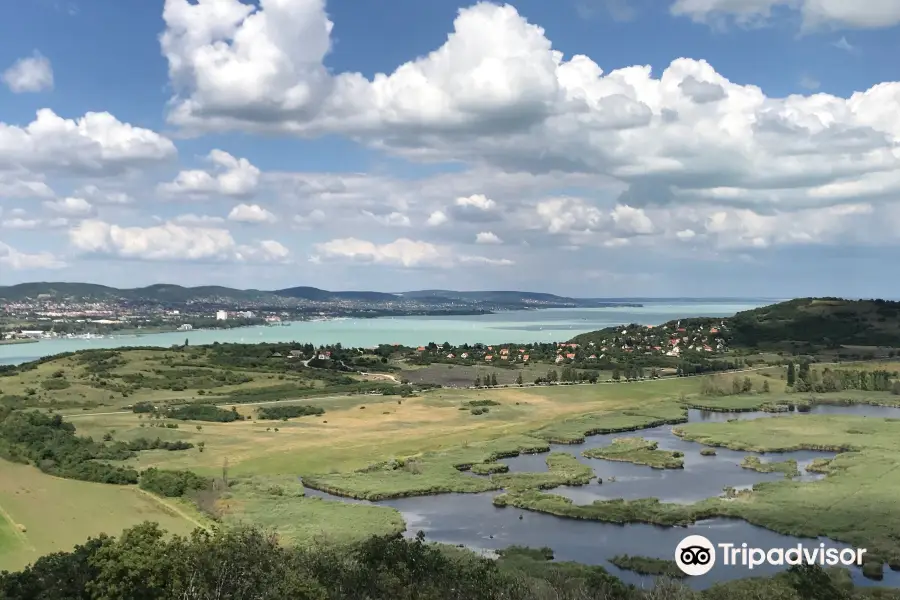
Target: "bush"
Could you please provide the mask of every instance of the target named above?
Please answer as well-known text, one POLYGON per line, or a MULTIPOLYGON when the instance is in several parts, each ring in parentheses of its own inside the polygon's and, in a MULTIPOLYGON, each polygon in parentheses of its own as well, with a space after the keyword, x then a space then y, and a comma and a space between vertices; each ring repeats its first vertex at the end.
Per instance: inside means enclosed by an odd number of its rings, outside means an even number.
POLYGON ((280 420, 305 416, 316 416, 324 414, 324 409, 315 406, 305 405, 292 405, 290 406, 285 406, 263 407, 258 409, 258 418, 266 420, 280 420))
POLYGON ((235 408, 229 410, 225 410, 213 405, 201 404, 189 404, 173 408, 168 409, 166 413, 167 417, 180 420, 194 420, 212 422, 231 422, 245 418, 237 412, 235 408))
POLYGON ((140 474, 140 488, 167 497, 179 497, 190 491, 209 489, 211 480, 199 476, 190 471, 176 470, 165 470, 154 468, 149 468, 140 474))
POLYGON ((71 383, 67 379, 63 378, 57 378, 53 377, 55 378, 46 379, 41 382, 41 387, 47 390, 59 390, 66 389, 71 387, 71 383))

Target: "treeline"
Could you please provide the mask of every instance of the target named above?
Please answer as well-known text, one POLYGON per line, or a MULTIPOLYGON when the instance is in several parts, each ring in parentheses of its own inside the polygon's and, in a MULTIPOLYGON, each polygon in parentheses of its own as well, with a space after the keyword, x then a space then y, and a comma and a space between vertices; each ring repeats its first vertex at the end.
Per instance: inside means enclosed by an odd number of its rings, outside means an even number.
POLYGON ((152 440, 145 438, 139 438, 127 442, 127 446, 128 450, 135 452, 160 449, 170 451, 179 451, 194 448, 194 444, 180 440, 176 441, 164 441, 157 437, 152 440))
POLYGON ((324 414, 324 409, 320 407, 305 405, 291 405, 289 406, 284 406, 262 407, 258 409, 258 418, 264 420, 284 420, 304 416, 316 416, 324 414))
POLYGON ((132 457, 135 453, 124 443, 117 443, 109 446, 88 437, 75 436, 75 427, 70 423, 65 423, 60 415, 49 415, 35 411, 25 412, 12 412, 8 409, 0 408, 0 458, 16 462, 33 464, 45 473, 66 478, 114 484, 132 484, 138 482, 138 473, 133 469, 110 465, 103 461, 121 461, 132 457))
POLYGON ((601 567, 551 562, 543 552, 512 552, 492 560, 426 543, 421 532, 413 541, 397 537, 375 537, 350 547, 321 545, 298 548, 281 547, 276 537, 250 528, 223 529, 211 533, 198 530, 188 537, 166 535, 156 524, 146 523, 124 531, 118 538, 101 535, 67 552, 58 552, 41 558, 21 572, 0 572, 0 598, 7 600, 109 600, 114 599, 153 600, 239 600, 549 600, 757 600, 761 598, 785 600, 849 600, 855 596, 851 585, 834 579, 818 566, 792 567, 787 573, 773 578, 748 579, 698 592, 672 580, 662 579, 645 589, 622 583, 601 567))
POLYGON ((244 416, 237 412, 236 406, 227 411, 214 405, 206 404, 186 404, 167 408, 162 412, 162 416, 178 420, 191 420, 226 423, 240 420, 244 420, 244 416))
POLYGON ((896 380, 897 373, 881 369, 872 371, 848 369, 831 369, 826 367, 821 373, 811 367, 808 362, 803 362, 797 367, 792 363, 788 364, 786 380, 788 386, 797 392, 807 392, 824 393, 851 390, 900 393, 900 386, 896 380))

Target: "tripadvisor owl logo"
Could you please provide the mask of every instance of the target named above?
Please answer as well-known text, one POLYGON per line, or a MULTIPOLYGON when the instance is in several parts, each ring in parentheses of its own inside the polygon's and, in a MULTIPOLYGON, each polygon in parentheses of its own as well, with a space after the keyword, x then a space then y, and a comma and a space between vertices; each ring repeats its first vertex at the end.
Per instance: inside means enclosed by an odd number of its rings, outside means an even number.
POLYGON ((683 539, 675 549, 675 561, 680 570, 690 576, 698 576, 706 574, 712 569, 716 562, 715 549, 712 543, 705 536, 692 535, 683 539))

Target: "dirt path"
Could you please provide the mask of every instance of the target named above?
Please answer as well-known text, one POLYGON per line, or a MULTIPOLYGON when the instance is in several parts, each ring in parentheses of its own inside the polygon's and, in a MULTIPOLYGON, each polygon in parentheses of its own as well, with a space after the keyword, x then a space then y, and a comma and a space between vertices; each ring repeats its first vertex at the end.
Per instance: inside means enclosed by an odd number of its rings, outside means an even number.
POLYGON ((34 547, 29 541, 25 533, 20 530, 17 523, 13 519, 9 513, 0 504, 0 516, 9 523, 9 524, 14 536, 29 550, 33 552, 36 551, 34 547))
POLYGON ((147 496, 159 504, 170 510, 179 516, 199 527, 209 532, 209 527, 196 519, 176 506, 170 503, 164 499, 152 493, 138 487, 134 488, 139 492, 147 496))

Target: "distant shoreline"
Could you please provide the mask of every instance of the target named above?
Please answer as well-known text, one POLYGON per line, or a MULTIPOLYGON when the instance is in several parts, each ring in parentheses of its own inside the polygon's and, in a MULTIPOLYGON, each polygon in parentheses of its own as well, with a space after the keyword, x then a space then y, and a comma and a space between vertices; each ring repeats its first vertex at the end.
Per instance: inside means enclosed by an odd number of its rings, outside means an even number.
POLYGON ((16 338, 12 339, 6 339, 0 340, 0 345, 10 345, 31 343, 35 343, 40 341, 39 339, 31 338, 16 338))

